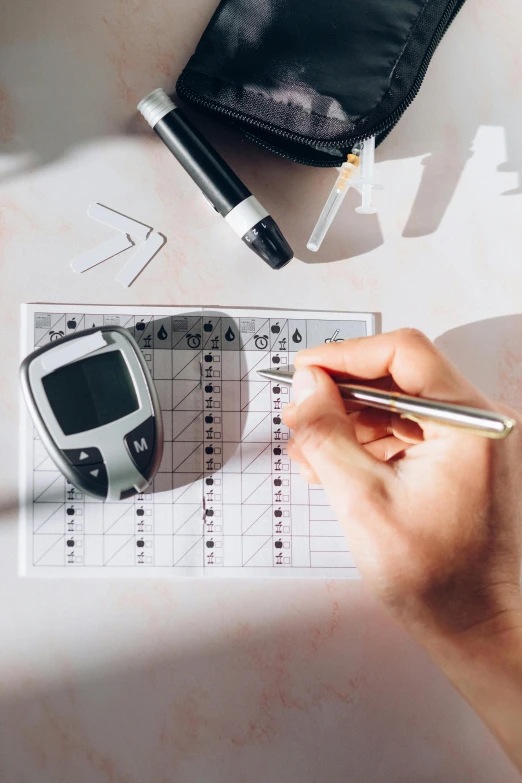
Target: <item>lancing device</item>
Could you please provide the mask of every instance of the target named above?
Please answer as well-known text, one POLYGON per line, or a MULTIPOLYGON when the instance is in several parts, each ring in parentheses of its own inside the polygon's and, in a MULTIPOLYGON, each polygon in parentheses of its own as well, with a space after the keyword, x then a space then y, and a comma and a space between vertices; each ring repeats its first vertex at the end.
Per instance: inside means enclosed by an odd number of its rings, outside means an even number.
POLYGON ((162 89, 158 88, 141 100, 137 107, 145 119, 194 181, 215 210, 221 214, 240 238, 273 269, 280 269, 293 258, 293 252, 276 223, 266 210, 216 151, 162 89))

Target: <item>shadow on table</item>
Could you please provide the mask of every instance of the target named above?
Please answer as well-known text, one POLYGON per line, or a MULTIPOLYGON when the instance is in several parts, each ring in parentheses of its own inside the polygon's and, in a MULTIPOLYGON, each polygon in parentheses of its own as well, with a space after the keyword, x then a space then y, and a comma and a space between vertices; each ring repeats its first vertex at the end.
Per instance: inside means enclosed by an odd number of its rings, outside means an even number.
MULTIPOLYGON (((213 583, 211 606, 222 607, 217 616, 209 613, 207 627, 177 629, 173 617, 185 615, 178 602, 194 581, 154 584, 156 589, 146 591, 132 582, 120 587, 123 628, 134 622, 135 641, 118 642, 118 625, 100 649, 90 649, 85 622, 73 616, 67 620, 68 647, 74 651, 74 633, 78 634, 78 653, 59 654, 64 664, 56 666, 57 681, 49 685, 35 670, 28 674, 18 695, 0 696, 0 777, 6 781, 50 783, 65 780, 77 783, 204 783, 321 783, 422 781, 426 783, 463 780, 485 783, 495 780, 514 783, 518 778, 480 722, 425 656, 354 583, 303 582, 300 601, 287 583, 243 582, 239 591, 231 595, 231 583, 213 583), (187 643, 186 636, 204 634, 204 640, 187 643), (281 610, 269 608, 286 604, 291 610, 285 618, 281 610), (258 608, 252 615, 249 601, 258 608)), ((90 587, 68 584, 70 597, 90 587)), ((45 600, 46 582, 38 582, 39 600, 45 600)))
POLYGON ((450 330, 436 339, 435 343, 482 392, 491 398, 522 411, 522 315, 514 314, 475 322, 450 330))
MULTIPOLYGON (((123 135, 146 134, 153 141, 151 130, 136 114, 136 104, 150 90, 159 85, 173 90, 177 76, 191 55, 215 7, 215 0, 199 0, 190 4, 166 2, 136 5, 131 10, 121 2, 108 7, 100 0, 86 3, 51 0, 47 3, 11 4, 5 26, 11 40, 0 49, 4 80, 1 96, 0 131, 5 156, 13 156, 4 176, 12 176, 53 162, 73 149, 100 139, 123 135)), ((435 232, 450 203, 472 149, 477 130, 483 125, 505 127, 508 158, 501 171, 522 172, 522 150, 517 133, 522 123, 522 102, 515 100, 499 102, 497 96, 506 94, 505 72, 518 40, 501 34, 506 31, 506 18, 517 13, 516 0, 505 0, 502 15, 492 5, 480 7, 480 16, 471 4, 464 6, 439 48, 417 99, 377 152, 378 162, 424 156, 421 183, 403 233, 405 237, 420 237, 435 232), (484 54, 496 39, 506 41, 495 49, 496 68, 484 54)), ((366 254, 384 242, 377 216, 354 215, 355 194, 350 194, 318 254, 306 250, 306 243, 334 181, 334 171, 300 166, 277 157, 238 137, 237 132, 198 114, 196 122, 275 217, 300 259, 306 263, 324 263, 366 254)))

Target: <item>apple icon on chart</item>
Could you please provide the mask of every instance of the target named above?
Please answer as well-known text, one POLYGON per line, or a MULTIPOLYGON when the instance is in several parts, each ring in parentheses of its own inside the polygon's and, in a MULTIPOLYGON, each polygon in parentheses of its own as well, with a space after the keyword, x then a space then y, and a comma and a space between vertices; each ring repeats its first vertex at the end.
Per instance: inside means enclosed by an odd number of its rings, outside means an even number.
POLYGON ((74 541, 73 539, 69 539, 68 541, 67 539, 67 546, 69 547, 73 547, 75 542, 74 541))
POLYGON ((279 456, 281 455, 282 451, 280 447, 277 447, 273 449, 273 451, 274 455, 279 456))
POLYGON ((271 330, 272 333, 274 334, 278 334, 280 333, 280 329, 279 322, 275 323, 277 324, 272 325, 271 330))
POLYGON ((212 478, 206 478, 205 482, 207 486, 212 486, 214 483, 214 479, 212 478))
POLYGON ((208 415, 206 416, 205 417, 205 423, 209 424, 213 423, 213 416, 209 415, 208 415))
POLYGON ((213 326, 211 322, 210 321, 206 323, 205 323, 203 328, 205 332, 212 332, 213 326))
POLYGON ((281 423, 281 418, 278 416, 277 416, 273 418, 273 421, 274 425, 280 425, 281 423))
POLYGON ((137 516, 140 517, 141 517, 145 515, 143 508, 139 508, 136 512, 137 516))
POLYGON ((77 323, 74 317, 71 320, 67 321, 67 328, 71 329, 75 329, 77 325, 77 323))
POLYGON ((282 480, 278 478, 277 477, 274 481, 274 486, 279 487, 282 485, 282 480))
POLYGON ((283 544, 281 540, 279 540, 275 542, 275 548, 279 549, 283 548, 283 544))
POLYGON ((143 320, 140 320, 136 325, 136 331, 144 331, 146 326, 143 320))
POLYGON ((205 393, 212 393, 213 391, 213 386, 211 385, 206 385, 205 388, 205 393))
POLYGON ((204 358, 206 360, 204 361, 208 363, 212 362, 212 358, 213 358, 211 354, 206 354, 204 358))
POLYGON ((212 548, 214 547, 214 541, 212 540, 208 540, 206 543, 206 547, 211 549, 212 548))
POLYGON ((280 395, 281 390, 279 386, 274 386, 272 390, 274 394, 280 395))
POLYGON ((282 517, 282 511, 281 509, 277 509, 274 513, 274 516, 278 518, 282 517))

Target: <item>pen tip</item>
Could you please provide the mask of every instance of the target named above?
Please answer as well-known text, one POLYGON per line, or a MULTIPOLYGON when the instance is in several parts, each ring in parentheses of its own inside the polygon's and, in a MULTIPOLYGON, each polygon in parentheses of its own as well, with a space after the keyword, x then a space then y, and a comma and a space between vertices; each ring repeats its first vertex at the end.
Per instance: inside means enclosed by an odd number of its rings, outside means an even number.
POLYGON ((257 374, 266 379, 282 383, 286 385, 291 385, 292 381, 293 373, 293 367, 290 366, 286 369, 274 370, 270 368, 266 368, 259 370, 257 370, 257 374))

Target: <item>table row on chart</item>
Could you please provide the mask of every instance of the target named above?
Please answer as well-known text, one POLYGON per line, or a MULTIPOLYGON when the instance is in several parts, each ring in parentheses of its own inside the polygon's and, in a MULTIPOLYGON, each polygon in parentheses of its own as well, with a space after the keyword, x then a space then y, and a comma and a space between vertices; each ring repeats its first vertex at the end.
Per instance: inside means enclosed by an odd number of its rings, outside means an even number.
POLYGON ((220 536, 159 534, 153 535, 111 534, 57 534, 37 535, 33 536, 33 565, 43 567, 62 565, 81 566, 107 566, 114 567, 147 565, 158 567, 200 567, 204 566, 245 567, 264 567, 285 566, 295 568, 321 568, 326 567, 353 568, 354 563, 343 536, 328 537, 253 535, 226 535, 220 536))

